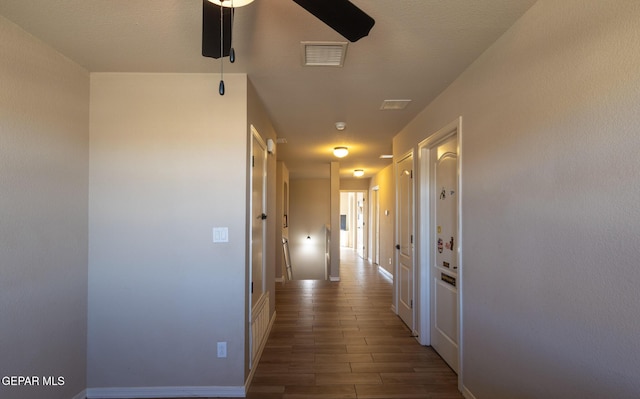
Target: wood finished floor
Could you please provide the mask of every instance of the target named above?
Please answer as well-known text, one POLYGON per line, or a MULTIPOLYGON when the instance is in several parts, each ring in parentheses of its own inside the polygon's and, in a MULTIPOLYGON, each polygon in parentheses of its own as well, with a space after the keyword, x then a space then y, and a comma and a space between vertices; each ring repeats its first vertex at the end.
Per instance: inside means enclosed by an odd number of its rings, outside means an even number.
POLYGON ((457 390, 457 376, 431 348, 421 346, 411 335, 410 331, 391 310, 392 283, 378 272, 377 267, 361 259, 351 249, 342 249, 341 254, 341 282, 303 280, 276 284, 276 307, 277 317, 250 386, 247 399, 295 399, 320 398, 324 399, 369 398, 422 398, 443 399, 464 398, 457 390))

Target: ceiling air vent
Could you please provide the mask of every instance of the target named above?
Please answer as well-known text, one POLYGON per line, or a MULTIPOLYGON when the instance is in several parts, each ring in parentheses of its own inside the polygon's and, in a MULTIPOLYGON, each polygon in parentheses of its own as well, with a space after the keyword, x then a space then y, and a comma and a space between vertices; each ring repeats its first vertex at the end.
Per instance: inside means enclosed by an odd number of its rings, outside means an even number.
POLYGON ((302 47, 303 65, 306 66, 329 66, 342 67, 344 64, 348 42, 310 42, 301 42, 302 47))
POLYGON ((401 110, 405 108, 412 100, 404 99, 395 99, 391 100, 384 100, 380 108, 382 110, 401 110))

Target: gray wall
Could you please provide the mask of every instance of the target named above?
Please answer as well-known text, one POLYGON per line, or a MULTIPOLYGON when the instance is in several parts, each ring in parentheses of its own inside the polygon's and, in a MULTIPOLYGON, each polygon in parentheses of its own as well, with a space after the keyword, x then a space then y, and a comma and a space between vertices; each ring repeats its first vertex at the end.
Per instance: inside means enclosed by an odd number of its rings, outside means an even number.
POLYGON ((88 387, 93 388, 193 386, 200 387, 243 386, 245 374, 246 316, 246 212, 248 131, 247 124, 247 81, 245 75, 225 74, 227 92, 223 98, 217 94, 217 76, 203 74, 119 74, 97 73, 91 75, 91 142, 89 214, 89 293, 88 387), (229 243, 212 243, 212 227, 229 227, 229 243), (228 359, 216 358, 216 344, 219 340, 228 342, 228 359))
POLYGON ((521 19, 394 139, 394 156, 407 151, 425 137, 462 115, 462 177, 463 333, 464 354, 462 366, 465 387, 478 398, 634 398, 640 396, 640 341, 640 299, 638 288, 640 281, 640 210, 638 206, 640 159, 640 111, 640 81, 638 75, 640 35, 640 1, 565 0, 537 2, 521 19))
POLYGON ((0 384, 0 397, 7 399, 52 398, 69 399, 84 390, 86 378, 87 268, 87 220, 89 109, 89 73, 52 50, 4 18, 0 17, 0 361, 1 375, 54 376, 64 377, 64 385, 53 387, 25 387, 6 387, 0 384))

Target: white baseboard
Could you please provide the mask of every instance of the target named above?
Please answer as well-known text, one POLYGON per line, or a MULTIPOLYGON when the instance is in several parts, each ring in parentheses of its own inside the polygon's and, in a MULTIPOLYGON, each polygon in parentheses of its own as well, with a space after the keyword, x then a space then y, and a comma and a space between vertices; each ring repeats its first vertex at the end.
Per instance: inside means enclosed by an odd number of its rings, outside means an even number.
POLYGON ((140 387, 118 388, 87 388, 86 393, 87 399, 126 399, 149 398, 195 398, 200 397, 204 398, 211 397, 236 397, 245 398, 245 386, 178 386, 176 387, 140 387))
POLYGON ((86 390, 82 390, 82 391, 75 395, 72 399, 86 399, 86 390))
POLYGON ((338 282, 340 281, 340 277, 338 276, 339 277, 330 276, 329 279, 332 282, 338 282))
POLYGON ((249 387, 251 383, 256 370, 259 364, 259 361, 269 336, 273 325, 276 319, 276 311, 275 311, 271 318, 265 334, 266 334, 267 339, 265 339, 260 347, 256 356, 255 363, 248 376, 246 380, 244 385, 245 393, 248 392, 249 387))
POLYGON ((380 274, 389 279, 393 282, 394 277, 393 274, 392 274, 382 267, 380 266, 378 266, 378 270, 380 274))
POLYGON ((463 385, 462 390, 462 395, 467 399, 476 399, 474 395, 472 394, 468 388, 463 385))

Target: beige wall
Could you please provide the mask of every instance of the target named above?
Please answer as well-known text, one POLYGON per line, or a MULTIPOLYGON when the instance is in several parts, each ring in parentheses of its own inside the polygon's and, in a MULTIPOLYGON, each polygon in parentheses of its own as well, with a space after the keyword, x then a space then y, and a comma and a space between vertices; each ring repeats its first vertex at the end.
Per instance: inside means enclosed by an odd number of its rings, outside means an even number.
POLYGON ((394 156, 405 152, 429 135, 462 115, 462 215, 463 337, 464 353, 462 367, 465 388, 478 398, 568 398, 637 397, 640 390, 637 372, 640 368, 640 310, 638 306, 640 213, 637 202, 640 197, 639 172, 640 80, 638 75, 640 35, 640 1, 565 0, 537 2, 521 19, 394 139, 394 156))
POLYGON ((345 191, 367 191, 369 187, 371 178, 362 178, 344 179, 340 178, 340 190, 345 191))
POLYGON ((94 388, 143 387, 243 387, 245 379, 247 239, 246 203, 249 142, 247 116, 247 80, 245 75, 225 74, 227 91, 224 98, 217 93, 218 76, 206 74, 126 74, 95 73, 91 75, 91 131, 89 211, 89 294, 88 387, 94 388), (212 227, 229 227, 229 242, 213 244, 212 227), (216 358, 216 344, 219 340, 228 342, 228 358, 216 358))
POLYGON ((82 392, 86 385, 87 263, 87 209, 89 142, 89 75, 87 71, 63 57, 4 18, 0 17, 0 317, 0 367, 2 376, 21 375, 34 376, 63 376, 64 386, 15 387, 0 385, 0 396, 4 399, 29 399, 34 398, 69 399, 82 392))
MULTIPOLYGON (((393 165, 389 165, 371 179, 371 187, 379 187, 378 191, 380 244, 379 248, 380 258, 380 266, 393 275, 395 272, 395 244, 394 240, 395 228, 395 183, 393 171, 393 165)), ((371 214, 374 215, 375 209, 371 209, 371 214)), ((373 238, 374 234, 372 231, 371 235, 373 238)))
POLYGON ((294 279, 325 279, 325 238, 324 227, 330 223, 330 179, 291 179, 290 184, 290 204, 289 237, 291 260, 294 279), (308 235, 311 239, 307 240, 308 235))
POLYGON ((289 195, 289 173, 288 169, 284 163, 280 161, 277 162, 276 181, 276 188, 277 192, 276 199, 276 221, 277 225, 276 232, 276 257, 275 278, 282 279, 286 273, 285 266, 282 244, 282 237, 288 237, 289 226, 285 224, 285 214, 288 221, 289 215, 289 204, 290 200, 289 195))

